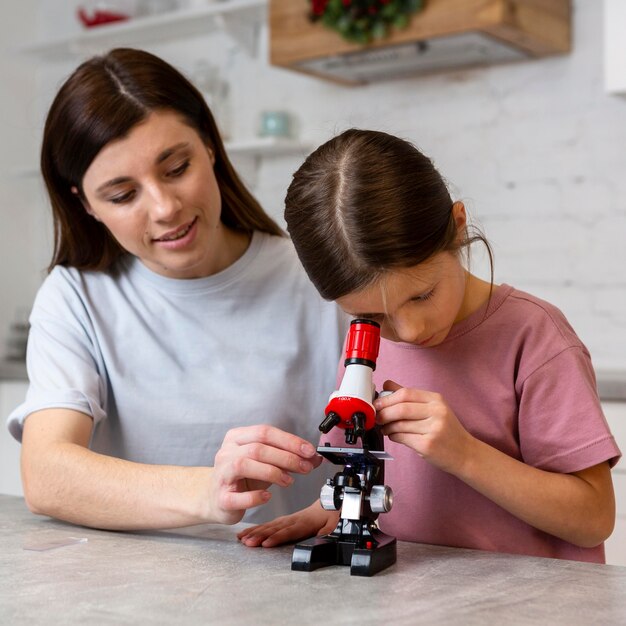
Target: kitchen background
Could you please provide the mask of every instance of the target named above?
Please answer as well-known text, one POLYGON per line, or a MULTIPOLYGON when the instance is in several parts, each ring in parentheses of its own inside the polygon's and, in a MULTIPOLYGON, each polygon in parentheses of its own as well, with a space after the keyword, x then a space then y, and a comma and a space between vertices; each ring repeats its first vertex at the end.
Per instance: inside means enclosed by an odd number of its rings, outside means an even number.
MULTIPOLYGON (((383 130, 409 139, 430 156, 447 179, 455 198, 464 200, 473 218, 485 231, 495 250, 495 279, 541 296, 561 307, 589 349, 601 378, 626 384, 626 106, 626 57, 605 59, 606 23, 614 28, 616 18, 622 18, 621 39, 626 31, 625 0, 572 0, 573 45, 569 54, 471 69, 453 69, 426 76, 348 87, 269 65, 269 34, 263 2, 242 1, 254 9, 218 19, 206 33, 173 37, 175 27, 154 42, 134 44, 163 56, 193 78, 214 102, 231 145, 233 158, 268 212, 282 222, 283 199, 291 175, 311 148, 349 126, 383 130), (262 131, 262 114, 271 110, 289 113, 292 143, 274 145, 256 141, 262 131), (604 76, 608 62, 623 71, 622 94, 609 92, 604 76)), ((36 170, 42 123, 46 110, 60 83, 90 51, 72 54, 72 40, 85 31, 75 15, 77 6, 97 3, 45 0, 22 0, 3 13, 0 30, 3 53, 0 57, 0 248, 1 252, 0 357, 13 357, 20 352, 20 333, 51 254, 51 227, 46 200, 36 170), (56 48, 36 50, 39 41, 69 42, 67 55, 57 55, 56 48)), ((209 6, 209 0, 138 0, 127 4, 144 11, 209 6)), ((472 266, 488 277, 485 256, 477 247, 472 266)), ((3 420, 21 388, 2 399, 3 420)), ((226 8, 243 0, 225 0, 213 4, 226 8)), ((626 516, 621 521, 626 545, 626 516)), ((626 425, 625 407, 619 416, 626 425)), ((149 21, 157 16, 137 17, 149 21)))

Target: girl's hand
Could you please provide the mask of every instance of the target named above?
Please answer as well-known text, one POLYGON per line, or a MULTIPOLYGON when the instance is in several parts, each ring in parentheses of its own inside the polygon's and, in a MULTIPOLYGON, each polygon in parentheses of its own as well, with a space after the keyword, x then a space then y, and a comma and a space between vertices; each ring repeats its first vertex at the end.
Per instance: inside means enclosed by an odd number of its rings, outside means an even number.
POLYGON ((466 431, 441 395, 437 393, 402 387, 398 384, 389 380, 384 383, 383 390, 395 392, 377 399, 374 403, 377 413, 376 420, 382 427, 382 432, 392 441, 403 444, 413 449, 422 457, 440 469, 457 475, 466 459, 470 458, 470 449, 476 440, 466 431))
POLYGON ((311 537, 315 535, 324 535, 329 533, 337 526, 340 512, 324 510, 318 500, 308 507, 291 515, 279 517, 267 523, 245 529, 236 536, 248 547, 274 547, 286 543, 293 542, 311 537))
POLYGON ((261 505, 272 497, 267 489, 272 483, 285 487, 292 485, 293 479, 289 473, 308 474, 323 461, 312 444, 296 436, 269 425, 259 425, 232 429, 227 432, 220 449, 215 456, 215 464, 211 474, 209 505, 211 511, 210 518, 217 523, 233 524, 240 521, 246 509, 261 505))

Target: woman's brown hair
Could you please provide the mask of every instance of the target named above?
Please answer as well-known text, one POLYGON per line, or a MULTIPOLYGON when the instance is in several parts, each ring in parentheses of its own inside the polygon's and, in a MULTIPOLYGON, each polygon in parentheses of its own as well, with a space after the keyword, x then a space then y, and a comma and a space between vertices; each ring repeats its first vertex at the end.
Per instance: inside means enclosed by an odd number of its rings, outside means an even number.
POLYGON ((409 142, 383 132, 351 129, 333 138, 311 153, 294 175, 286 196, 285 217, 288 229, 301 261, 311 280, 325 299, 333 300, 371 285, 387 271, 415 266, 441 251, 462 249, 475 241, 481 241, 486 245, 493 272, 493 258, 490 246, 483 234, 475 227, 469 228, 460 241, 452 213, 453 203, 445 183, 431 161, 409 142))
POLYGON ((215 156, 215 174, 222 197, 222 222, 227 226, 247 232, 258 230, 277 235, 284 234, 275 222, 267 215, 242 182, 229 161, 213 117, 202 95, 179 71, 158 57, 141 50, 120 48, 88 60, 79 66, 65 82, 54 99, 46 119, 41 156, 41 168, 52 206, 54 226, 54 249, 49 271, 56 265, 70 266, 86 270, 106 270, 125 252, 102 224, 88 215, 83 206, 82 180, 86 171, 100 150, 111 141, 124 137, 153 111, 176 111, 196 130, 215 156))

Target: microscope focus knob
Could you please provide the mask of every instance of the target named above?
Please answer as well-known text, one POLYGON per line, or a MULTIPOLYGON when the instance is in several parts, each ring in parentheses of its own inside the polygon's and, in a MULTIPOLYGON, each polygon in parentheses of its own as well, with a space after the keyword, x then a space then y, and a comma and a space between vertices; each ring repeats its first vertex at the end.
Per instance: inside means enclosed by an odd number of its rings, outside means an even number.
POLYGON ((372 512, 377 513, 385 513, 391 510, 393 503, 393 492, 390 487, 383 485, 376 485, 372 487, 369 498, 369 502, 372 512))
POLYGON ((322 508, 326 510, 333 511, 339 510, 341 507, 341 501, 337 502, 337 493, 336 489, 333 485, 329 484, 325 484, 322 488, 320 494, 320 500, 322 508))

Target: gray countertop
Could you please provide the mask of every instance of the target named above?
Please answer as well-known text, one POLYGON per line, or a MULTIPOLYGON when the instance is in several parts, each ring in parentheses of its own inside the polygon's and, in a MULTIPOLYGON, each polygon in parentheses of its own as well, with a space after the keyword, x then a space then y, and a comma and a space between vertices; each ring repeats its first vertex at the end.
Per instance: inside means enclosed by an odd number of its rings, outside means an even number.
POLYGON ((596 374, 599 397, 604 401, 626 401, 626 370, 597 370, 596 374))
POLYGON ((0 495, 0 622, 8 624, 171 624, 317 625, 326 623, 365 626, 431 624, 443 625, 526 624, 556 625, 621 624, 626 623, 626 568, 405 543, 398 544, 398 563, 371 578, 350 577, 348 567, 336 566, 309 573, 290 571, 291 546, 268 550, 246 548, 235 540, 238 527, 200 526, 179 530, 131 533, 92 530, 32 515, 21 498, 0 495), (39 551, 33 549, 72 537, 87 541, 39 551))

